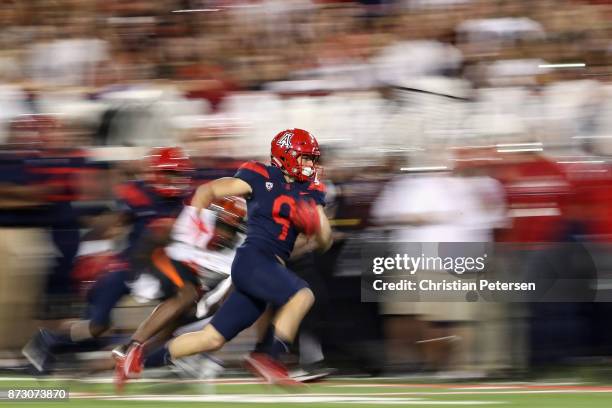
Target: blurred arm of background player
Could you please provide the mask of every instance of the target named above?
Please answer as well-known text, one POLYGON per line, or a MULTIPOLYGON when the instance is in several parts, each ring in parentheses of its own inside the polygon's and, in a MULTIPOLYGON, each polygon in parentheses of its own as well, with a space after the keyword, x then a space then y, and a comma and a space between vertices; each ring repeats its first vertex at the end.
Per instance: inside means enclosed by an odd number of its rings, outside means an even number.
POLYGON ((26 207, 44 204, 46 203, 44 197, 48 194, 54 191, 52 188, 35 185, 21 185, 10 183, 0 183, 0 208, 13 208, 26 207))

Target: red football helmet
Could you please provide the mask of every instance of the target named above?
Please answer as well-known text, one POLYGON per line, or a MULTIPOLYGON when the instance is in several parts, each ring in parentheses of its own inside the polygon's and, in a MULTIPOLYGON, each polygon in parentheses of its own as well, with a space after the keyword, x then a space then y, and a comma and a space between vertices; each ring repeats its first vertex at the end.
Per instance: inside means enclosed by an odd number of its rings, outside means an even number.
POLYGON ((246 232, 246 222, 247 209, 245 200, 240 197, 229 196, 219 199, 213 201, 209 208, 217 213, 214 235, 208 245, 209 249, 234 248, 237 238, 237 232, 246 232))
POLYGON ((152 188, 159 194, 166 197, 178 197, 187 193, 191 187, 191 174, 194 169, 188 156, 178 147, 160 147, 152 149, 146 159, 149 171, 148 181, 152 188))
POLYGON ((271 164, 280 168, 288 175, 301 182, 309 180, 314 180, 317 176, 318 167, 316 165, 320 156, 320 152, 318 143, 316 139, 312 134, 305 130, 295 128, 281 131, 273 138, 271 145, 271 164), (312 166, 307 166, 303 165, 303 161, 306 157, 312 160, 312 166))

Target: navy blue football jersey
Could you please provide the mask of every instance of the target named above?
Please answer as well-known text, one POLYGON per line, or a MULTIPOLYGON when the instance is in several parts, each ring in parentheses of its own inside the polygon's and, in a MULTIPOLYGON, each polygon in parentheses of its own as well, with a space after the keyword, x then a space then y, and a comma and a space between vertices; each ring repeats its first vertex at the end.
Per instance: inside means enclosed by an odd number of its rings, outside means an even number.
POLYGON ((131 225, 131 229, 128 239, 127 246, 123 253, 125 256, 130 256, 141 238, 151 223, 161 218, 176 218, 182 209, 184 197, 163 197, 156 193, 151 189, 142 181, 131 181, 118 186, 117 190, 119 210, 128 218, 131 225))
POLYGON ((287 183, 281 169, 277 167, 256 162, 247 162, 239 168, 234 177, 238 178, 246 182, 251 186, 252 192, 247 199, 247 235, 244 245, 252 245, 264 251, 278 256, 284 260, 288 260, 299 232, 292 223, 290 215, 295 208, 297 200, 311 199, 321 206, 325 206, 325 189, 323 184, 319 182, 299 182, 287 183))

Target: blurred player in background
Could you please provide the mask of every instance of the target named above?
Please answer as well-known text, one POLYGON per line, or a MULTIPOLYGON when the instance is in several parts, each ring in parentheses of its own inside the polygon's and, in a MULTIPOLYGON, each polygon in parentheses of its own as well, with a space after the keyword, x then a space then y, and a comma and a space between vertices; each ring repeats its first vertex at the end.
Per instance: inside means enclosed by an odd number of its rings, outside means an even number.
POLYGON ((70 275, 79 245, 81 207, 73 205, 83 199, 80 186, 85 182, 84 176, 95 170, 84 149, 77 147, 84 143, 76 136, 80 133, 70 129, 67 123, 56 116, 48 114, 25 114, 15 118, 10 122, 11 144, 24 146, 31 153, 28 162, 29 172, 37 181, 37 186, 46 207, 45 217, 33 217, 33 221, 48 228, 52 242, 57 252, 47 275, 42 314, 43 318, 53 318, 70 303, 72 292, 70 282, 70 275))
POLYGON ((192 205, 199 210, 207 207, 213 200, 230 195, 246 196, 248 212, 247 235, 245 242, 237 251, 232 267, 234 290, 207 326, 202 331, 185 334, 170 342, 169 349, 173 359, 198 353, 217 350, 243 330, 249 327, 270 307, 275 311, 272 321, 255 350, 247 359, 247 365, 256 373, 271 383, 292 384, 286 369, 278 359, 288 351, 303 318, 314 302, 314 296, 306 283, 284 266, 298 240, 298 235, 304 234, 297 246, 308 245, 312 239, 320 250, 326 251, 332 242, 330 225, 323 211, 325 193, 323 184, 318 180, 317 162, 320 155, 317 139, 308 132, 300 129, 290 129, 278 133, 271 142, 271 166, 251 161, 242 166, 234 177, 219 179, 199 187, 192 201, 192 205))
POLYGON ((20 347, 27 338, 24 334, 31 330, 30 324, 36 305, 40 298, 41 290, 38 277, 44 276, 50 266, 47 260, 55 253, 48 231, 44 228, 50 225, 51 209, 46 196, 56 190, 46 184, 39 173, 35 172, 38 168, 34 163, 40 158, 42 147, 41 137, 45 129, 36 122, 36 116, 26 115, 16 118, 11 124, 7 142, 0 146, 0 255, 4 261, 3 274, 0 278, 2 294, 0 313, 0 336, 2 347, 20 347))
POLYGON ((84 280, 96 280, 87 293, 87 307, 84 319, 76 322, 71 322, 57 332, 43 329, 22 349, 23 354, 38 371, 45 372, 52 352, 58 348, 71 349, 103 334, 111 325, 111 311, 123 296, 130 293, 129 283, 134 281, 137 272, 134 266, 143 263, 139 260, 147 256, 148 247, 141 238, 147 236, 160 239, 166 236, 183 205, 183 201, 191 192, 191 179, 192 167, 188 158, 178 147, 154 148, 145 160, 147 171, 143 180, 129 181, 121 185, 117 189, 119 212, 102 216, 100 222, 89 232, 90 238, 114 238, 125 226, 130 229, 124 248, 117 255, 113 248, 97 248, 94 244, 88 255, 84 256, 76 266, 75 275, 84 280), (102 269, 95 270, 90 268, 96 263, 90 261, 100 253, 109 254, 102 265, 102 269))
POLYGON ((193 206, 185 206, 174 225, 165 247, 161 247, 157 239, 145 238, 153 248, 147 265, 143 265, 138 269, 144 272, 134 284, 134 294, 147 298, 163 300, 133 334, 128 344, 114 349, 113 354, 116 361, 116 384, 120 388, 130 374, 138 374, 142 369, 146 352, 167 340, 178 327, 194 321, 197 318, 204 318, 211 310, 216 302, 221 300, 231 286, 230 273, 236 245, 242 240, 241 234, 245 231, 246 204, 242 198, 234 197, 226 197, 214 201, 210 207, 199 212, 193 206))

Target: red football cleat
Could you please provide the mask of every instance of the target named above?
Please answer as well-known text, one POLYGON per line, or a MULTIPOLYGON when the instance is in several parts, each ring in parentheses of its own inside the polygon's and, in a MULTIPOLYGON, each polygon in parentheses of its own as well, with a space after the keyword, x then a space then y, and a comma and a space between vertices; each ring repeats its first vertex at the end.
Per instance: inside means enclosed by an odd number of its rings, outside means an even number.
POLYGON ((125 374, 125 368, 124 370, 125 362, 125 354, 116 349, 112 351, 112 356, 115 361, 114 382, 117 393, 121 393, 128 378, 125 374))
POLYGON ((245 360, 245 364, 248 369, 256 375, 260 377, 270 384, 289 386, 301 385, 301 383, 295 380, 290 377, 287 370, 283 364, 268 355, 261 353, 251 353, 245 360))
POLYGON ((134 343, 129 347, 125 357, 124 368, 124 376, 127 378, 134 378, 139 376, 142 371, 143 365, 143 348, 142 344, 134 343))

